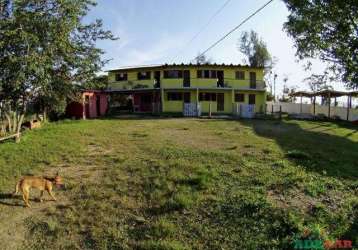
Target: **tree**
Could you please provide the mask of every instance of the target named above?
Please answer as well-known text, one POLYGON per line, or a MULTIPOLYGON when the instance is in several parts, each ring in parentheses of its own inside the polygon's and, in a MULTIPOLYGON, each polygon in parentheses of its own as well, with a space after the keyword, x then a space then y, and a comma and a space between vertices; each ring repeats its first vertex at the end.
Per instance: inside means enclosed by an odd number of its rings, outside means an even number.
POLYGON ((251 30, 250 32, 243 32, 239 41, 238 46, 239 51, 244 54, 248 58, 244 61, 253 67, 261 67, 265 69, 265 73, 270 72, 274 65, 274 60, 269 52, 265 43, 259 36, 255 31, 251 30))
POLYGON ((319 74, 313 74, 310 76, 304 79, 305 82, 307 82, 309 87, 312 92, 316 92, 324 90, 332 90, 333 88, 332 86, 327 83, 330 81, 327 70, 325 73, 321 75, 319 74))
POLYGON ((90 82, 90 84, 86 86, 87 88, 96 89, 107 89, 108 87, 108 75, 101 75, 93 78, 92 82, 90 82))
POLYGON ((293 92, 294 94, 298 88, 298 86, 293 86, 289 87, 285 85, 284 88, 282 97, 279 100, 279 102, 295 102, 296 98, 297 97, 292 96, 293 92))
POLYGON ((328 63, 328 70, 335 74, 336 79, 344 82, 348 88, 358 88, 358 0, 347 0, 343 1, 339 0, 284 0, 290 13, 287 21, 284 25, 284 28, 287 32, 295 41, 296 53, 300 59, 318 58, 328 63))
POLYGON ((198 54, 196 58, 195 59, 195 63, 198 64, 209 64, 213 61, 212 60, 211 58, 207 58, 205 54, 201 54, 199 51, 198 54))
MULTIPOLYGON (((312 92, 316 92, 326 90, 333 90, 333 88, 329 83, 332 79, 327 71, 325 71, 324 74, 313 74, 309 77, 305 78, 304 81, 307 82, 309 87, 312 92)), ((321 102, 322 105, 327 102, 326 98, 322 97, 321 102)))
POLYGON ((95 6, 95 2, 91 0, 66 1, 58 0, 0 0, 0 89, 3 93, 2 100, 2 110, 7 118, 11 132, 19 133, 29 103, 40 100, 44 112, 46 113, 67 98, 67 94, 72 91, 75 85, 81 85, 94 78, 96 72, 100 70, 106 62, 100 58, 104 51, 95 47, 95 42, 100 39, 115 39, 111 32, 102 29, 102 20, 87 24, 81 22, 91 6, 95 6))

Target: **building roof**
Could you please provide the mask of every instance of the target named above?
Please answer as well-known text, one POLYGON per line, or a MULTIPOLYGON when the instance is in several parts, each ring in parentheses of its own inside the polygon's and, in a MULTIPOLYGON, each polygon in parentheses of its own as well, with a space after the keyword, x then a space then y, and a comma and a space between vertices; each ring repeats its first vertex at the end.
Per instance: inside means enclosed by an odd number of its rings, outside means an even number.
POLYGON ((252 67, 248 65, 234 64, 222 64, 212 63, 198 64, 194 64, 190 63, 188 64, 180 63, 182 64, 177 64, 173 63, 175 64, 160 64, 146 65, 130 66, 126 66, 115 69, 108 70, 107 72, 112 72, 128 70, 143 69, 162 68, 184 67, 215 67, 234 68, 241 67, 248 68, 263 69, 263 67, 252 67))
POLYGON ((328 97, 328 96, 332 97, 351 96, 358 96, 358 91, 346 92, 342 91, 328 90, 324 90, 316 92, 298 91, 290 94, 290 96, 296 96, 310 97, 319 96, 328 97))

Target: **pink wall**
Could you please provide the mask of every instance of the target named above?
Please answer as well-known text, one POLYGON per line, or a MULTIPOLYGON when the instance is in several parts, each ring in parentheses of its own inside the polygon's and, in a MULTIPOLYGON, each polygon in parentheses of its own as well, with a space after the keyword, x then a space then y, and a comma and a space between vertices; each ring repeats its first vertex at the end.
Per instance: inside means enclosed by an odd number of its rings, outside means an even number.
POLYGON ((100 98, 100 106, 99 104, 100 111, 100 115, 102 116, 106 114, 108 107, 108 98, 106 94, 100 92, 92 91, 87 91, 83 93, 84 111, 84 117, 90 118, 94 118, 98 117, 97 110, 97 98, 100 98), (86 100, 88 100, 86 97, 90 98, 88 104, 86 104, 86 100), (86 117, 87 112, 90 116, 86 117))

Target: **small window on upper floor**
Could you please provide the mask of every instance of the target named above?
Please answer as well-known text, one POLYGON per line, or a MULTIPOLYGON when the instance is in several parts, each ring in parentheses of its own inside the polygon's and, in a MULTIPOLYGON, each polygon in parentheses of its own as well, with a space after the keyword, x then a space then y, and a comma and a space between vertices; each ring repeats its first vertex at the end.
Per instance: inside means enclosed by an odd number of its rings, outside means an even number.
POLYGON ((210 78, 217 78, 217 71, 215 70, 211 70, 210 73, 210 78))
POLYGON ((213 79, 217 78, 217 71, 215 70, 197 70, 197 78, 215 78, 213 79))
POLYGON ((164 78, 170 79, 183 78, 183 71, 181 70, 165 70, 164 73, 164 78))
POLYGON ((256 72, 250 72, 250 83, 256 83, 256 72))
POLYGON ((138 80, 146 80, 151 79, 151 72, 149 71, 145 72, 138 72, 137 77, 138 80))
POLYGON ((210 70, 204 70, 204 78, 210 78, 210 70))
POLYGON ((128 77, 127 78, 127 73, 116 73, 115 76, 115 81, 127 81, 128 77))
POLYGON ((236 71, 236 79, 240 80, 244 80, 245 78, 245 72, 243 71, 236 71))
POLYGON ((245 100, 245 96, 246 95, 242 94, 238 93, 240 94, 235 94, 235 102, 244 102, 245 100))

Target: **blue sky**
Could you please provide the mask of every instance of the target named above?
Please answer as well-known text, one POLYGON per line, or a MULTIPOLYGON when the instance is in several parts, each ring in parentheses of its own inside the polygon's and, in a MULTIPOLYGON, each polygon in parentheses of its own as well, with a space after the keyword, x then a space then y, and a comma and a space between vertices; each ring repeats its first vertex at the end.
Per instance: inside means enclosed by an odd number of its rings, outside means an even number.
MULTIPOLYGON (((114 59, 106 66, 105 70, 125 66, 150 64, 190 62, 199 52, 204 50, 257 9, 267 2, 267 0, 231 0, 223 10, 211 23, 189 46, 188 41, 205 25, 213 14, 224 4, 226 0, 99 0, 97 6, 89 12, 88 20, 99 18, 103 19, 104 27, 112 32, 121 39, 114 41, 100 41, 97 45, 106 51, 105 59, 114 59)), ((207 56, 217 63, 243 63, 244 56, 237 51, 237 43, 241 33, 247 30, 255 30, 265 41, 271 54, 277 58, 278 62, 274 70, 278 74, 277 85, 278 92, 282 91, 284 75, 288 77, 287 86, 298 86, 302 89, 306 89, 307 85, 302 80, 312 73, 303 71, 303 63, 298 63, 292 41, 283 30, 283 24, 287 18, 288 12, 283 2, 279 0, 274 0, 272 3, 216 47, 208 52, 207 56)), ((316 62, 312 72, 321 73, 324 67, 324 63, 316 62)), ((342 84, 336 84, 335 88, 342 89, 342 84)))

